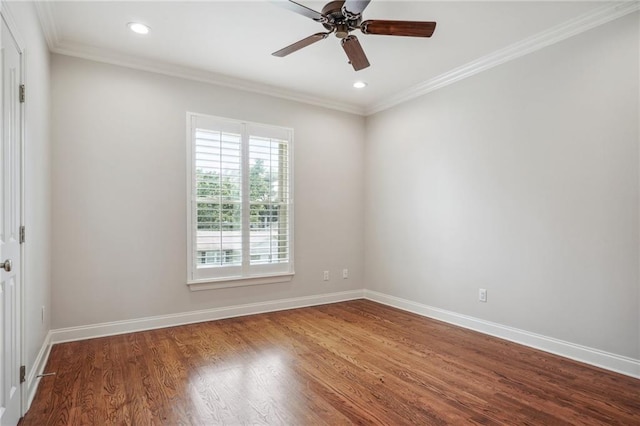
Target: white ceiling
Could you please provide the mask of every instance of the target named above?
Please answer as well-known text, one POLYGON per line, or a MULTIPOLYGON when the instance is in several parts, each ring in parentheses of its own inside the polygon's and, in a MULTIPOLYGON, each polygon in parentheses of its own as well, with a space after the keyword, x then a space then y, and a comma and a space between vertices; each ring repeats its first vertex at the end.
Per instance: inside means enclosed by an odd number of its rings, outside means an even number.
MULTIPOLYGON (((52 51, 182 75, 189 74, 205 80, 307 100, 363 114, 425 82, 434 81, 455 69, 514 45, 524 45, 542 34, 552 34, 551 30, 576 21, 602 7, 604 3, 573 1, 568 2, 538 1, 465 2, 397 1, 373 0, 363 14, 365 19, 388 19, 437 21, 436 31, 431 39, 354 34, 358 36, 371 64, 369 68, 356 72, 350 66, 338 40, 333 36, 283 58, 272 57, 271 53, 304 37, 324 30, 320 24, 266 1, 141 1, 63 1, 45 2, 39 5, 39 12, 52 51), (132 21, 144 22, 152 28, 150 35, 140 36, 129 31, 125 24, 132 21), (361 91, 351 88, 354 80, 365 80, 369 86, 361 91)), ((325 2, 298 0, 302 4, 320 11, 325 2)))

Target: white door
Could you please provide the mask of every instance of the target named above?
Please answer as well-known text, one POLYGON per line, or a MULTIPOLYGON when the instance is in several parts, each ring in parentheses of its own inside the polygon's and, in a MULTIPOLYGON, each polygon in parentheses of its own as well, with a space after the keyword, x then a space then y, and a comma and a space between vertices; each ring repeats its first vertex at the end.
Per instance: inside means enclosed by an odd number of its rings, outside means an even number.
POLYGON ((21 415, 21 384, 20 380, 21 350, 21 259, 20 238, 21 216, 21 120, 20 94, 21 74, 21 55, 17 44, 8 28, 3 16, 0 35, 2 68, 1 103, 2 113, 0 117, 1 138, 0 159, 0 199, 2 204, 0 210, 0 330, 2 334, 0 340, 0 425, 16 425, 21 415))

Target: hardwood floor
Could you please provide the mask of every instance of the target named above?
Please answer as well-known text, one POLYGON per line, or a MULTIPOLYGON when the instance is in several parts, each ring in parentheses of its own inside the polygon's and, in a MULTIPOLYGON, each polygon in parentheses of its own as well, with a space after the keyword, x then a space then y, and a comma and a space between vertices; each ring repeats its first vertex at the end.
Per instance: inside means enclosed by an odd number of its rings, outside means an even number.
POLYGON ((43 378, 29 412, 22 421, 22 425, 97 425, 110 424, 143 425, 288 424, 293 425, 338 424, 510 424, 549 425, 572 424, 640 424, 640 381, 365 300, 347 302, 55 345, 52 350, 46 370, 58 375, 43 378))

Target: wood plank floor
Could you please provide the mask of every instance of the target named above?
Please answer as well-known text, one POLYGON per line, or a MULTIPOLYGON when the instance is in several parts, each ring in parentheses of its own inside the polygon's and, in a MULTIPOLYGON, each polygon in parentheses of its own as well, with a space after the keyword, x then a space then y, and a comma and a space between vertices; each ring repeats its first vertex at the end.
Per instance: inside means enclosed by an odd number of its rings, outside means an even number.
POLYGON ((55 345, 52 350, 46 370, 58 375, 43 378, 31 408, 21 423, 25 425, 144 425, 159 424, 178 425, 267 424, 271 425, 412 424, 527 424, 531 425, 590 424, 640 425, 640 381, 368 301, 359 300, 347 302, 55 345))

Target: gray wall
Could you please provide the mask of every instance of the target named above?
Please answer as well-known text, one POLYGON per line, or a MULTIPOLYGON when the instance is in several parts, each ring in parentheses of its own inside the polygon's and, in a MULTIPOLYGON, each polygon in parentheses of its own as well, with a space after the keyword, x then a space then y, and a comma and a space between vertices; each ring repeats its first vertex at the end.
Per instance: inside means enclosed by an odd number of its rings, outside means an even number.
POLYGON ((50 300, 51 278, 50 268, 51 246, 51 183, 50 132, 49 120, 50 116, 49 53, 33 4, 25 2, 12 2, 5 5, 15 20, 19 35, 24 45, 25 82, 27 89, 24 110, 25 117, 24 202, 27 237, 24 247, 24 273, 23 280, 25 293, 25 348, 24 360, 28 375, 34 367, 34 363, 50 328, 50 300), (43 319, 41 310, 44 306, 45 312, 43 319))
POLYGON ((639 252, 639 77, 638 13, 633 14, 366 119, 365 177, 365 287, 379 292, 633 358, 640 359, 639 252), (478 303, 478 288, 488 289, 488 303, 478 303))
POLYGON ((363 288, 363 198, 364 118, 357 116, 261 95, 59 55, 52 55, 53 142, 53 328, 57 328, 136 318, 363 288), (248 287, 191 292, 186 285, 186 111, 284 126, 294 128, 295 206, 295 277, 292 282, 248 287), (331 270, 331 281, 322 281, 322 270, 331 270), (350 268, 349 280, 341 279, 342 268, 350 268))
POLYGON ((368 118, 255 94, 58 55, 52 58, 53 264, 52 329, 363 288, 636 359, 640 358, 639 95, 638 14, 634 14, 368 118), (296 278, 290 283, 190 293, 186 285, 186 238, 185 111, 192 111, 295 128, 296 278), (488 288, 488 304, 477 302, 478 288, 488 288), (350 280, 338 278, 342 267, 350 268, 350 280), (323 283, 321 271, 329 269, 333 280, 323 283))

